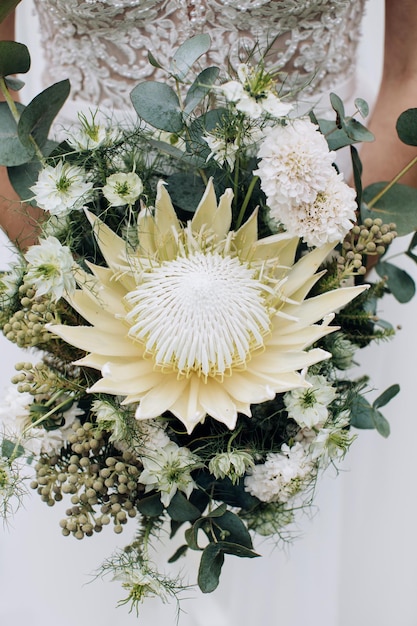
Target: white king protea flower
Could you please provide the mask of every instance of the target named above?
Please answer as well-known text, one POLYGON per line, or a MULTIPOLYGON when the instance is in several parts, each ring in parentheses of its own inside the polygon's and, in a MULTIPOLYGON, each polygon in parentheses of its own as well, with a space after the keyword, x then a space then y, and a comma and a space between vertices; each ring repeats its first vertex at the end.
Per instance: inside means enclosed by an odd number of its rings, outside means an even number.
POLYGON ((364 286, 339 289, 305 300, 307 294, 320 276, 316 271, 333 246, 329 244, 310 252, 293 265, 298 239, 282 234, 258 240, 256 213, 236 232, 230 231, 232 191, 227 189, 218 204, 211 180, 192 220, 183 228, 177 218, 164 184, 159 184, 154 215, 144 208, 139 216, 139 246, 134 254, 129 254, 126 243, 96 217, 90 214, 98 244, 109 267, 90 266, 92 275, 79 272, 80 289, 67 297, 68 301, 91 325, 82 327, 51 326, 50 330, 69 343, 90 353, 78 364, 101 370, 102 377, 89 391, 125 396, 124 404, 139 403, 136 413, 137 419, 151 419, 169 410, 182 421, 189 433, 208 415, 234 429, 238 412, 251 416, 250 405, 273 399, 276 393, 309 385, 298 371, 330 356, 321 349, 305 350, 309 345, 336 329, 328 326, 331 312, 347 303, 363 290, 364 286))

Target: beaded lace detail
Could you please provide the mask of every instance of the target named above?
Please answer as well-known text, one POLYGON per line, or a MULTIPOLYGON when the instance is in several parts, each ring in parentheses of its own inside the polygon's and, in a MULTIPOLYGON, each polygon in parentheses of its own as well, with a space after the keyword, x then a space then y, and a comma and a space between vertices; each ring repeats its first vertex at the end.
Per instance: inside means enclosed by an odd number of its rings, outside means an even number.
POLYGON ((167 66, 179 44, 194 34, 207 31, 212 37, 212 49, 204 62, 224 67, 247 60, 248 51, 253 49, 256 43, 259 53, 269 49, 266 59, 267 68, 280 69, 288 75, 284 86, 288 90, 304 88, 304 93, 309 95, 331 89, 335 85, 348 79, 354 71, 354 60, 365 0, 94 0, 35 0, 40 19, 47 65, 49 73, 45 78, 47 85, 64 78, 70 78, 73 98, 118 109, 125 108, 134 85, 143 80, 156 77, 157 73, 147 60, 148 49, 163 66, 167 66))

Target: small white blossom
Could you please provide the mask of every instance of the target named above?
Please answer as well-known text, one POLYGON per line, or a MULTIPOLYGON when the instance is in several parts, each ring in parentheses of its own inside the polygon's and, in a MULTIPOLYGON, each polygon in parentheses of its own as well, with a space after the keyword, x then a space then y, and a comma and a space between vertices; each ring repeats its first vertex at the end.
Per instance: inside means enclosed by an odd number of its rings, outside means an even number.
POLYGON ((118 129, 110 127, 98 122, 99 111, 90 112, 90 118, 83 114, 79 114, 80 127, 72 127, 68 134, 67 143, 77 150, 94 150, 103 145, 109 145, 117 140, 119 136, 118 129))
POLYGON ((49 212, 53 215, 62 215, 67 213, 72 210, 81 210, 86 202, 91 199, 93 191, 93 183, 88 181, 87 173, 81 167, 60 161, 55 167, 48 165, 43 168, 39 174, 37 182, 31 187, 37 206, 49 212))
POLYGON ((275 502, 286 503, 302 490, 308 486, 315 474, 315 467, 310 455, 301 443, 297 442, 290 449, 285 443, 279 453, 268 453, 264 464, 255 465, 248 473, 245 479, 245 490, 264 502, 275 502))
POLYGON ((328 425, 324 428, 320 429, 310 443, 309 450, 313 460, 319 460, 320 466, 324 468, 328 466, 331 461, 343 458, 346 452, 355 438, 349 430, 349 413, 345 412, 340 414, 335 422, 328 425))
POLYGON ((113 404, 106 401, 96 400, 92 402, 91 410, 96 416, 98 425, 100 429, 111 431, 110 441, 117 442, 123 440, 126 434, 125 412, 119 409, 113 404))
POLYGON ((236 451, 226 452, 218 454, 210 460, 208 468, 211 474, 212 474, 218 479, 227 477, 231 480, 233 484, 236 484, 242 476, 246 473, 247 469, 254 466, 254 459, 249 453, 237 450, 236 451))
POLYGON ((143 183, 139 176, 133 172, 126 173, 122 172, 118 172, 107 177, 105 186, 103 188, 103 194, 111 206, 116 206, 133 205, 139 197, 143 191, 143 183))
POLYGON ((178 490, 184 492, 188 498, 196 486, 190 472, 199 466, 197 457, 185 447, 179 447, 174 442, 170 442, 162 448, 157 449, 151 453, 148 450, 148 456, 143 456, 142 461, 144 468, 139 478, 139 482, 145 485, 145 493, 154 490, 161 492, 161 502, 167 507, 178 490))
POLYGON ((327 143, 324 137, 313 123, 307 118, 301 118, 290 121, 284 125, 275 126, 266 136, 257 154, 261 158, 258 168, 254 173, 260 176, 261 186, 266 195, 272 216, 279 221, 284 223, 282 216, 290 212, 294 206, 311 203, 315 201, 317 194, 325 188, 330 175, 334 169, 332 165, 336 153, 329 151, 327 143))
POLYGON ((239 150, 239 144, 235 141, 229 141, 224 137, 217 136, 208 134, 203 138, 208 145, 211 151, 207 159, 208 162, 211 158, 221 165, 227 163, 231 171, 234 169, 236 155, 239 150))
POLYGON ((306 376, 306 381, 312 386, 308 388, 297 388, 284 394, 284 403, 288 412, 289 417, 293 419, 302 428, 315 428, 323 426, 328 418, 328 405, 336 398, 336 390, 327 380, 324 376, 318 375, 306 376))
POLYGON ((155 419, 145 420, 137 422, 137 429, 140 442, 139 451, 146 455, 150 451, 161 449, 171 442, 169 436, 165 433, 166 423, 156 418, 155 419))
POLYGON ((25 282, 35 288, 38 296, 47 294, 55 301, 59 300, 65 293, 69 294, 73 293, 76 287, 76 283, 72 269, 74 265, 73 258, 70 250, 67 246, 63 246, 56 237, 50 236, 46 239, 40 239, 40 243, 29 248, 25 255, 28 266, 25 278, 25 282))

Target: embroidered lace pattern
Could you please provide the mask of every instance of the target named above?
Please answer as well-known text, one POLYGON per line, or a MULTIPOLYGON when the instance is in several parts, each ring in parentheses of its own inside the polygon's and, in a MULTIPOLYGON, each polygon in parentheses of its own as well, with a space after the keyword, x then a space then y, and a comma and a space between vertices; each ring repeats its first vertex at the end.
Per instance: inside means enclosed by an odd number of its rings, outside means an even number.
POLYGON ((336 84, 348 79, 354 70, 354 61, 361 20, 366 0, 96 0, 36 0, 49 75, 44 77, 47 85, 64 78, 70 78, 73 98, 118 109, 125 108, 131 89, 142 80, 158 77, 158 73, 148 62, 147 54, 149 49, 162 66, 167 65, 178 45, 189 37, 200 32, 210 32, 213 50, 203 62, 223 67, 247 60, 248 53, 257 44, 259 54, 269 47, 266 62, 267 67, 282 70, 287 76, 284 87, 288 91, 302 88, 307 95, 331 89, 336 84))

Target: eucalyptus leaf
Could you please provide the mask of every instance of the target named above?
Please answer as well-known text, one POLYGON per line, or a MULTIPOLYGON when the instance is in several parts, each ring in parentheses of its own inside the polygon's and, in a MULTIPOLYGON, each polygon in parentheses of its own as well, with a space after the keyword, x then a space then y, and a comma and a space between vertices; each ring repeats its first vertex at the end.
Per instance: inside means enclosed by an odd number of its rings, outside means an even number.
POLYGON ((401 303, 409 302, 414 296, 416 291, 415 283, 411 276, 404 270, 388 262, 380 261, 375 268, 379 276, 386 279, 386 283, 388 288, 394 297, 401 303))
POLYGON ((417 248, 417 232, 415 232, 413 236, 405 253, 405 254, 415 262, 417 263, 417 254, 414 253, 414 249, 417 248))
POLYGON ((230 511, 226 511, 223 515, 215 519, 213 530, 216 536, 220 540, 226 540, 230 542, 244 546, 245 548, 252 549, 252 540, 246 526, 238 516, 230 511))
POLYGON ((245 547, 239 544, 223 541, 219 541, 221 542, 217 542, 217 546, 226 554, 231 554, 243 558, 255 558, 261 556, 252 550, 245 547))
POLYGON ((373 403, 373 408, 377 409, 382 407, 389 403, 400 391, 400 387, 397 383, 387 388, 373 403))
POLYGON ((41 148, 47 140, 49 131, 53 121, 67 99, 70 92, 70 84, 68 80, 63 80, 49 87, 36 96, 27 106, 22 113, 20 119, 18 126, 18 132, 20 141, 27 147, 31 145, 30 136, 34 139, 37 145, 41 148))
POLYGON ((13 91, 18 91, 24 87, 25 83, 21 80, 17 78, 9 76, 5 78, 5 81, 7 88, 13 91))
POLYGON ((354 102, 355 105, 360 114, 365 118, 369 115, 369 106, 367 102, 364 99, 360 98, 356 98, 354 102))
POLYGON ((164 507, 160 499, 160 494, 158 493, 140 499, 137 504, 137 508, 141 514, 151 517, 157 517, 163 513, 164 507))
POLYGON ((353 146, 350 147, 353 173, 355 186, 357 197, 357 201, 359 207, 362 200, 362 182, 361 178, 362 172, 362 164, 359 155, 358 150, 353 146))
POLYGON ((185 496, 181 492, 177 491, 167 508, 167 512, 173 520, 180 522, 189 521, 193 521, 200 517, 200 513, 199 509, 189 502, 185 496))
POLYGON ((168 560, 167 562, 169 563, 173 563, 186 554, 188 547, 186 544, 182 544, 176 551, 168 560))
POLYGON ((359 394, 355 394, 351 399, 350 406, 350 424, 355 427, 361 429, 374 429, 375 427, 373 415, 374 410, 370 403, 364 397, 359 394))
POLYGON ((13 11, 20 2, 22 0, 1 0, 0 11, 0 23, 13 11))
POLYGON ((399 117, 396 124, 396 129, 399 137, 402 142, 408 145, 417 146, 417 108, 410 108, 402 113, 399 117))
POLYGON ((131 99, 134 107, 140 118, 156 128, 162 130, 173 133, 178 133, 184 128, 183 116, 180 107, 178 97, 172 88, 167 84, 154 81, 147 81, 137 85, 131 93, 131 99))
POLYGON ((204 193, 206 187, 201 177, 186 173, 177 173, 172 175, 168 179, 168 188, 171 199, 174 205, 184 211, 191 213, 194 213, 204 193))
POLYGON ((208 67, 199 74, 188 91, 185 100, 185 104, 184 111, 188 116, 210 91, 213 85, 216 81, 219 75, 220 70, 216 67, 208 67))
POLYGON ((208 518, 214 518, 223 516, 224 514, 227 510, 227 504, 223 503, 220 505, 215 509, 209 512, 207 515, 208 518))
POLYGON ((330 96, 330 102, 332 107, 337 114, 341 121, 344 119, 345 115, 345 111, 343 102, 340 97, 335 94, 336 93, 331 93, 330 96))
POLYGON ((13 459, 23 456, 25 452, 24 448, 21 445, 4 438, 1 443, 1 456, 8 459, 14 458, 13 459))
MULTIPOLYGON (((37 182, 39 173, 43 166, 38 158, 18 166, 8 168, 8 174, 11 185, 22 200, 29 204, 35 205, 35 200, 33 199, 33 193, 30 188, 37 182)), ((47 156, 51 154, 58 144, 56 142, 48 140, 42 149, 44 156, 47 156)))
POLYGON ((12 41, 0 41, 0 77, 3 78, 13 74, 18 74, 27 73, 30 68, 30 55, 27 47, 23 44, 12 41))
POLYGON ((150 64, 154 67, 158 69, 162 69, 162 65, 159 63, 151 52, 152 51, 148 51, 148 60, 150 64))
POLYGON ((185 77, 190 69, 197 60, 210 49, 211 39, 208 34, 199 34, 186 40, 177 50, 172 59, 170 66, 170 70, 173 75, 182 81, 185 77))
POLYGON ((386 438, 390 435, 390 428, 389 423, 386 419, 378 410, 373 410, 373 416, 374 424, 375 428, 379 434, 386 438))
POLYGON ((191 527, 186 530, 184 534, 187 544, 191 549, 195 550, 199 550, 201 549, 198 543, 198 532, 206 522, 206 518, 199 518, 191 527))
MULTIPOLYGON (((4 102, 0 102, 0 165, 11 166, 18 166, 31 160, 34 154, 34 147, 25 147, 20 141, 17 130, 17 125, 9 109, 8 105, 4 102)), ((24 109, 23 105, 16 103, 17 110, 21 114, 24 109)))
POLYGON ((203 551, 200 563, 198 575, 198 585, 203 593, 210 593, 216 589, 219 583, 219 579, 224 560, 224 554, 220 547, 215 543, 209 543, 203 551))
POLYGON ((359 142, 361 143, 374 141, 375 137, 362 123, 352 118, 352 119, 345 121, 344 128, 348 136, 355 142, 359 142))
POLYGON ((346 146, 354 144, 356 142, 351 138, 350 138, 344 130, 338 127, 334 121, 330 120, 319 119, 318 122, 320 130, 325 137, 329 147, 329 150, 336 151, 346 146))
POLYGON ((383 182, 379 182, 366 187, 363 192, 363 202, 361 208, 361 212, 362 222, 366 217, 377 218, 381 218, 384 223, 395 223, 397 232, 399 236, 407 235, 417 229, 417 189, 398 183, 394 184, 377 202, 370 210, 366 204, 373 199, 376 195, 386 187, 387 183, 383 182))

